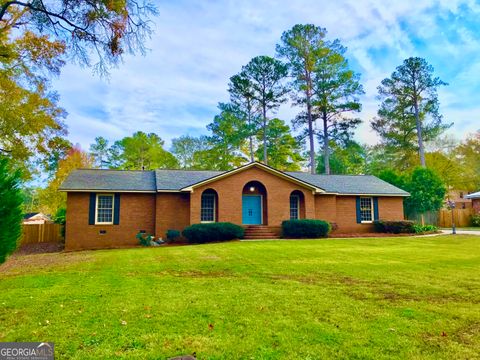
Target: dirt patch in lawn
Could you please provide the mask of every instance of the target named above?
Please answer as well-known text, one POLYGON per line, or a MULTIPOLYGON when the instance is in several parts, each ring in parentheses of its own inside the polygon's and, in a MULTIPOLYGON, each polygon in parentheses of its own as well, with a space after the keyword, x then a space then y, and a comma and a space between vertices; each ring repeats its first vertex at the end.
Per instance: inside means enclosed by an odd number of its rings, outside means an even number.
POLYGON ((67 253, 55 252, 57 253, 27 254, 15 254, 8 258, 6 262, 0 266, 0 274, 5 275, 14 275, 29 274, 33 272, 48 271, 52 268, 68 267, 77 263, 88 261, 93 259, 92 255, 85 252, 67 253))
POLYGON ((64 247, 64 243, 53 242, 55 243, 39 243, 25 244, 20 246, 17 250, 12 256, 13 257, 28 255, 34 254, 49 253, 55 253, 63 251, 64 247))

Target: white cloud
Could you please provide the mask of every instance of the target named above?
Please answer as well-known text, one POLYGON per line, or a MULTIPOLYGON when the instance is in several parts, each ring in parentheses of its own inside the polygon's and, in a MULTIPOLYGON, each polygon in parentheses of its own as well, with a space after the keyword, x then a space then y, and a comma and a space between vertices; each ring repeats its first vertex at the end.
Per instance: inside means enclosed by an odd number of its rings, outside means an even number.
MULTIPOLYGON (((468 121, 480 117, 480 109, 470 106, 464 111, 457 110, 458 104, 466 103, 465 97, 476 85, 479 63, 479 38, 467 27, 457 23, 454 30, 439 26, 439 19, 467 11, 460 5, 467 4, 470 12, 478 12, 479 8, 474 1, 415 1, 387 2, 379 0, 360 1, 356 0, 311 2, 303 0, 278 3, 274 1, 174 2, 165 0, 158 3, 160 16, 156 20, 156 34, 147 44, 151 50, 143 57, 127 56, 123 65, 113 71, 108 82, 92 76, 89 70, 69 65, 54 84, 61 96, 61 102, 70 114, 67 120, 71 140, 87 148, 95 136, 101 135, 114 140, 138 130, 155 132, 168 141, 183 133, 197 134, 203 132, 215 113, 217 103, 229 99, 226 90, 229 77, 235 73, 254 56, 262 54, 273 55, 275 45, 283 31, 298 23, 314 23, 327 28, 331 37, 338 37, 349 50, 347 54, 356 70, 361 72, 366 92, 362 115, 365 122, 356 134, 360 141, 372 143, 378 140, 371 133, 368 122, 375 113, 378 105, 375 99, 376 89, 381 79, 387 76, 408 56, 419 55, 428 58, 452 85, 441 92, 442 110, 450 117, 457 116, 455 131, 462 135, 473 128, 468 121), (457 35, 452 41, 450 32, 455 30, 457 35), (425 42, 420 47, 418 40, 425 42)), ((294 116, 295 110, 286 105, 279 111, 279 117, 289 120, 294 116)))

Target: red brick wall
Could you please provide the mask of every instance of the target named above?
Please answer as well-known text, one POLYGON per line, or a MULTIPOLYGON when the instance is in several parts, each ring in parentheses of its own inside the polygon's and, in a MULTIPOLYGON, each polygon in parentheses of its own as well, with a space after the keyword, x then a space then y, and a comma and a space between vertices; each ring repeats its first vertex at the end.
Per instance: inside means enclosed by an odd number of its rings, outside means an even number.
POLYGON ((472 204, 474 211, 476 214, 480 214, 480 199, 472 199, 472 204))
POLYGON ((120 193, 120 214, 119 225, 89 225, 89 209, 90 193, 68 193, 67 198, 66 235, 66 241, 65 246, 66 250, 109 248, 122 247, 135 245, 139 242, 135 237, 139 230, 144 230, 149 234, 155 234, 155 194, 120 193), (105 230, 107 234, 100 234, 100 230, 105 230))
POLYGON ((313 218, 315 214, 314 194, 310 190, 258 168, 254 167, 248 169, 200 187, 195 188, 191 196, 191 205, 190 220, 191 224, 200 222, 200 215, 201 195, 204 190, 208 189, 212 189, 216 191, 218 195, 218 221, 222 222, 227 221, 238 224, 242 224, 242 192, 244 185, 251 181, 258 181, 264 185, 267 192, 268 226, 279 226, 283 220, 290 218, 290 195, 292 191, 297 190, 301 191, 304 195, 305 201, 305 213, 307 218, 313 218))
POLYGON ((167 230, 171 229, 181 231, 190 224, 190 193, 159 193, 156 197, 156 233, 156 237, 161 237, 165 239, 167 230))

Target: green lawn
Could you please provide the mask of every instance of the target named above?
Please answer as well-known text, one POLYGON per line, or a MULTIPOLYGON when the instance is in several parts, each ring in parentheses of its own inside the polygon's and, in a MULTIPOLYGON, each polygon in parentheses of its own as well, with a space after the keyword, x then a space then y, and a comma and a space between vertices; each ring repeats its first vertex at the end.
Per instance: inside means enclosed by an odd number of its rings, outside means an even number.
POLYGON ((182 247, 153 248, 33 255, 13 258, 0 267, 0 341, 55 341, 57 358, 90 359, 160 359, 196 352, 199 359, 393 359, 472 359, 480 357, 480 236, 440 236, 424 238, 337 239, 310 241, 240 242, 182 247))

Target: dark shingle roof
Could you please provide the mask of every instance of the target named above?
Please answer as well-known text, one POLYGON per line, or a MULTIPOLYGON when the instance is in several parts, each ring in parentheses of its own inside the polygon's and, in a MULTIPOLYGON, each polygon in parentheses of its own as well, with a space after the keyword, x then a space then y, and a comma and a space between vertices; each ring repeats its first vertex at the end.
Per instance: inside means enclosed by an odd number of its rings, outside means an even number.
POLYGON ((401 195, 408 196, 408 193, 374 176, 368 175, 315 175, 307 173, 295 172, 287 172, 287 174, 308 183, 316 186, 330 193, 353 194, 370 194, 401 195))
POLYGON ((65 190, 69 191, 74 190, 99 190, 122 191, 147 191, 156 192, 155 171, 104 170, 96 169, 80 169, 72 172, 60 187, 60 190, 65 190))
POLYGON ((223 171, 199 171, 177 170, 156 170, 156 182, 158 190, 179 190, 183 188, 197 183, 208 179, 214 177, 223 173, 223 171))
MULTIPOLYGON (((221 171, 198 171, 176 170, 134 171, 99 170, 88 169, 73 171, 61 186, 60 190, 69 191, 86 191, 90 190, 121 191, 177 191, 189 186, 225 173, 221 171)), ((372 194, 385 195, 408 196, 408 193, 374 176, 364 175, 315 175, 299 172, 287 172, 287 174, 299 180, 324 190, 329 193, 352 194, 372 194)))

